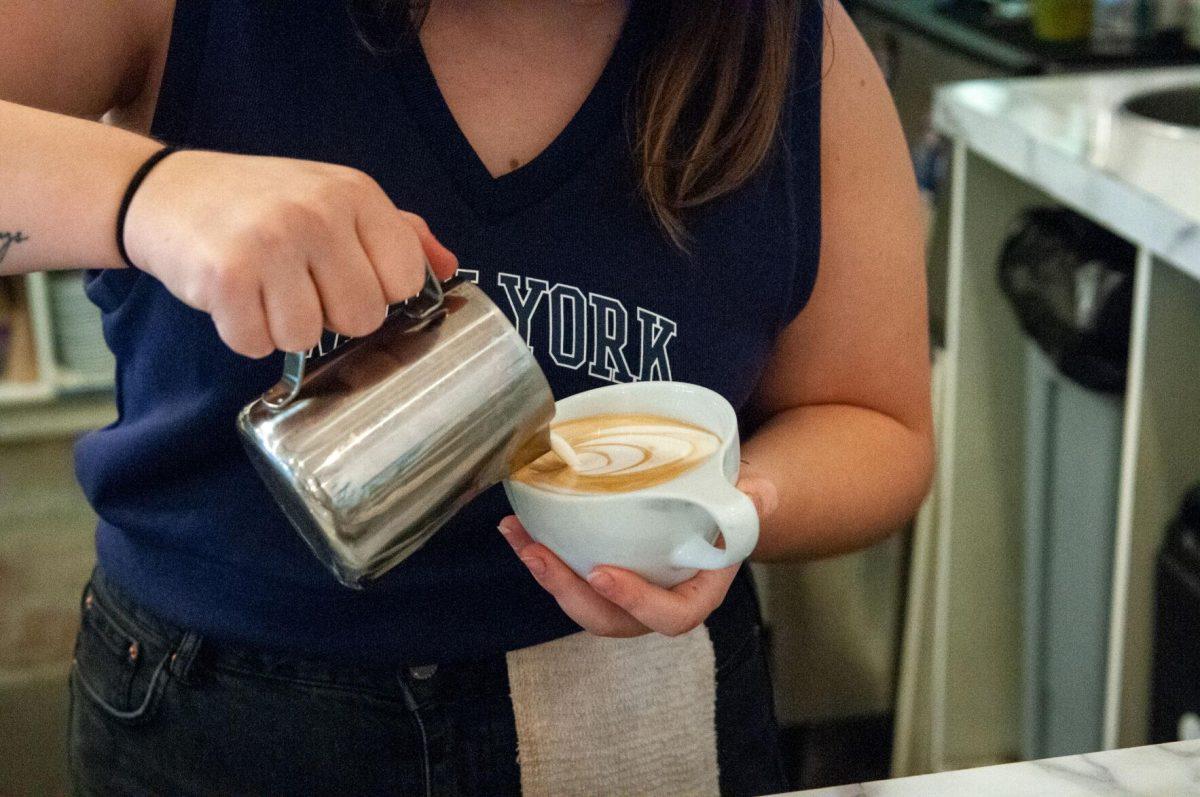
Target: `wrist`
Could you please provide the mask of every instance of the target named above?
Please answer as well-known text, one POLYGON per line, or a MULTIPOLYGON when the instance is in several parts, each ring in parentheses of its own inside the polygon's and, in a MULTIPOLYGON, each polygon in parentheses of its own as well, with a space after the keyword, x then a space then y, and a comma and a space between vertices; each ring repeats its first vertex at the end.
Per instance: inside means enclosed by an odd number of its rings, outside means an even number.
POLYGON ((131 186, 135 189, 130 196, 121 233, 129 261, 137 268, 164 280, 165 275, 157 272, 175 261, 180 238, 184 233, 180 224, 192 214, 186 206, 189 197, 185 192, 187 185, 194 185, 204 169, 197 170, 193 160, 208 154, 198 150, 173 150, 169 157, 163 156, 164 145, 159 144, 132 167, 125 176, 124 192, 131 186), (139 171, 156 159, 142 176, 140 182, 135 181, 139 171))
POLYGON ((128 214, 131 204, 148 176, 164 159, 179 151, 178 147, 170 146, 162 146, 143 161, 130 178, 118 208, 114 229, 114 241, 120 257, 125 265, 131 268, 136 268, 136 264, 132 261, 126 246, 126 227, 128 214))
POLYGON ((162 144, 150 138, 114 128, 110 157, 106 159, 105 167, 97 176, 104 184, 95 186, 95 202, 94 209, 99 211, 94 220, 94 228, 89 238, 99 243, 89 261, 95 260, 96 251, 100 256, 99 268, 126 268, 127 264, 121 255, 114 232, 122 199, 131 178, 146 160, 162 148, 162 144))

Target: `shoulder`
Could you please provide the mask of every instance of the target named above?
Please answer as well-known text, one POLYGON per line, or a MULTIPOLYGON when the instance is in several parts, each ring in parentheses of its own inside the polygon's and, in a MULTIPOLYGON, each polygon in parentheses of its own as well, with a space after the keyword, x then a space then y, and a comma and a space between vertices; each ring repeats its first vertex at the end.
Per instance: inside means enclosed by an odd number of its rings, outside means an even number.
POLYGON ((865 137, 878 144, 893 145, 892 136, 896 115, 889 88, 872 52, 839 0, 825 0, 825 24, 821 65, 822 129, 826 136, 833 136, 829 143, 846 142, 865 137))

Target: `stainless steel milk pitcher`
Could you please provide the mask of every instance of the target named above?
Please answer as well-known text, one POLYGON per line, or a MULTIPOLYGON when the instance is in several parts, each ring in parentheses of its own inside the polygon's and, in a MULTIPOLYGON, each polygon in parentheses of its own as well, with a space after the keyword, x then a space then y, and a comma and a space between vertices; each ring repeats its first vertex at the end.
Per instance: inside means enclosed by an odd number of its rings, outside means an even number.
POLYGON ((288 518, 320 559, 346 586, 359 587, 395 566, 421 547, 450 517, 474 497, 549 449, 548 430, 554 411, 553 393, 526 343, 501 312, 475 284, 456 278, 442 284, 429 272, 423 294, 396 308, 378 331, 318 357, 287 353, 282 380, 239 413, 238 428, 251 460, 288 518))

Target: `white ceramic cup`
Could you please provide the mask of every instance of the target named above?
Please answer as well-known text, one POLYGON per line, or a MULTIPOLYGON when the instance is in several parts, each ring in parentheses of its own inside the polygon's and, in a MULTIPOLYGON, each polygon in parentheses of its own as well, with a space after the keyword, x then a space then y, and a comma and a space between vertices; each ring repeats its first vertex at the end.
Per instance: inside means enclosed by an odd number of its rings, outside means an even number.
POLYGON ((503 483, 512 507, 533 539, 547 546, 575 572, 585 579, 596 565, 609 564, 632 570, 655 584, 669 588, 694 576, 699 569, 720 569, 748 558, 757 543, 760 523, 754 503, 734 486, 740 466, 737 421, 733 408, 721 395, 700 386, 677 382, 642 382, 602 387, 557 401, 555 422, 608 413, 650 413, 705 427, 721 439, 720 447, 709 459, 674 479, 655 486, 622 493, 576 494, 557 492, 510 480, 503 483), (724 538, 724 549, 714 546, 719 531, 724 538))

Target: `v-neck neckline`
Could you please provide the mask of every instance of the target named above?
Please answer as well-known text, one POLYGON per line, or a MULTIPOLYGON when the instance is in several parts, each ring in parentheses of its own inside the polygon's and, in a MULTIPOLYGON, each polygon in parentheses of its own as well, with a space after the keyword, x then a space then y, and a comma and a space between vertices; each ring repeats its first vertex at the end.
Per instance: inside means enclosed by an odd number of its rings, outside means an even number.
POLYGON ((472 209, 482 217, 495 218, 506 216, 547 196, 577 170, 609 134, 623 125, 623 108, 636 76, 645 26, 641 12, 646 4, 643 0, 631 0, 620 34, 600 75, 582 104, 562 130, 537 156, 514 171, 493 177, 462 130, 445 99, 417 34, 410 36, 394 57, 408 108, 427 143, 472 209))

